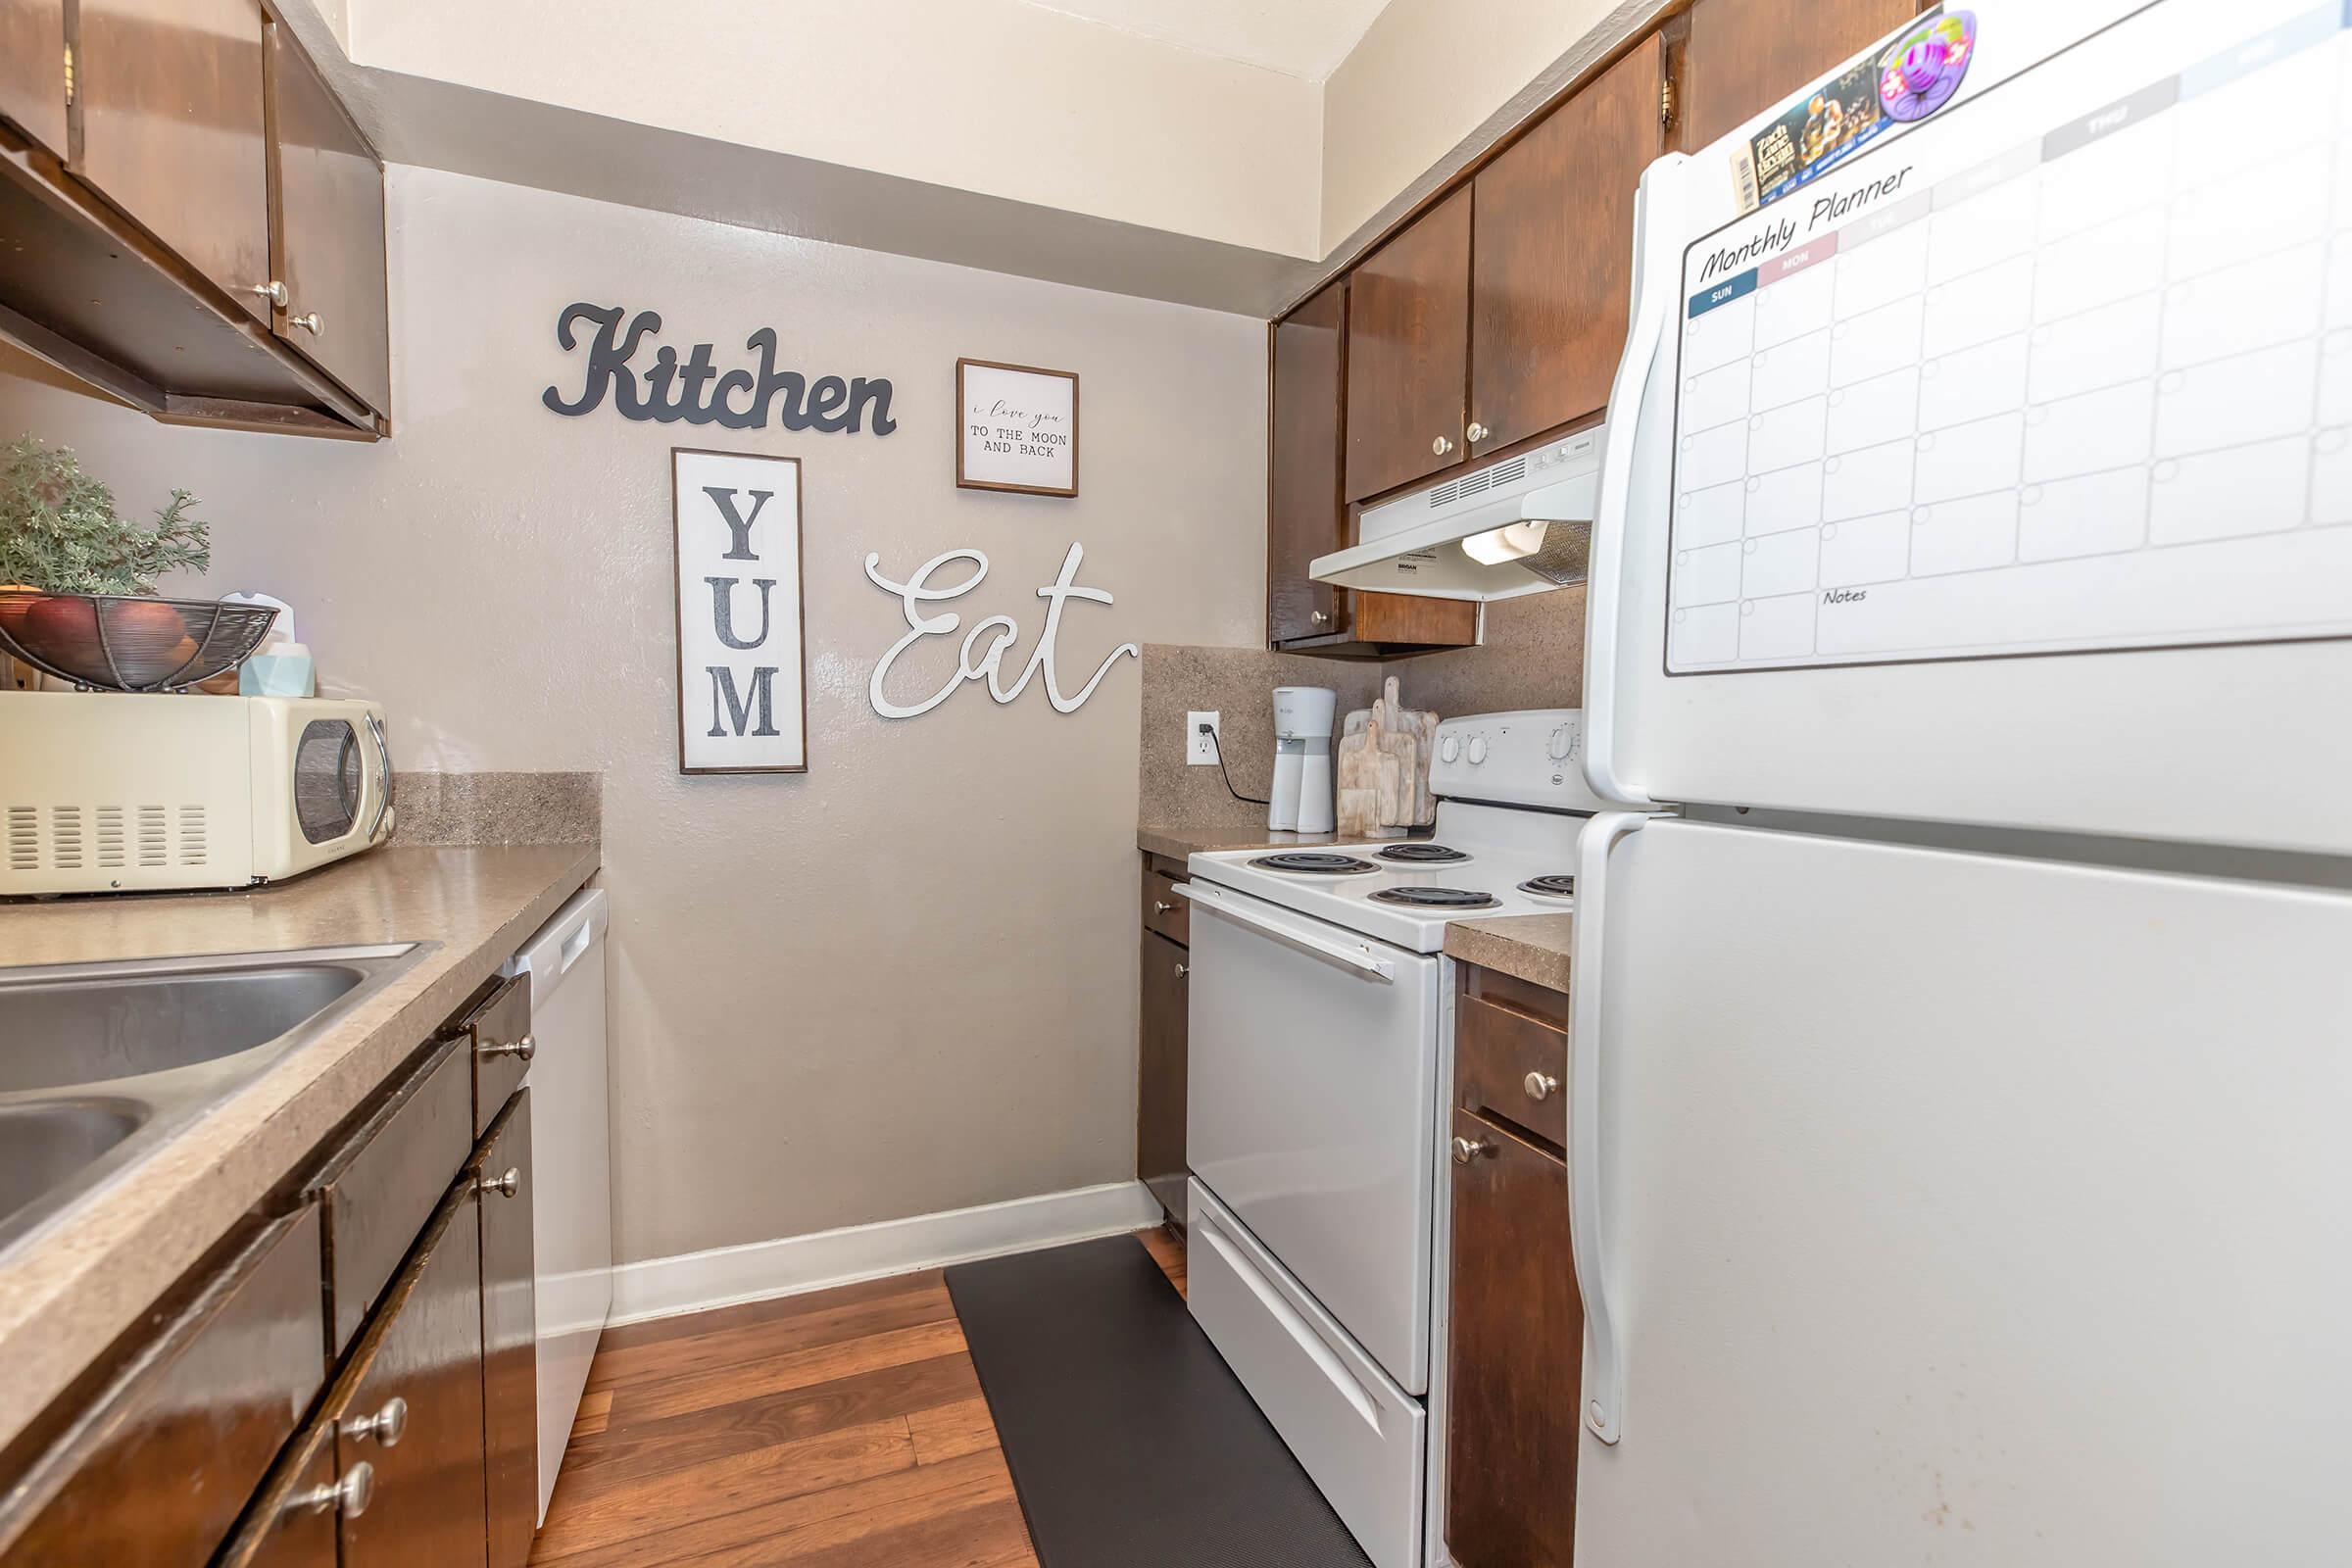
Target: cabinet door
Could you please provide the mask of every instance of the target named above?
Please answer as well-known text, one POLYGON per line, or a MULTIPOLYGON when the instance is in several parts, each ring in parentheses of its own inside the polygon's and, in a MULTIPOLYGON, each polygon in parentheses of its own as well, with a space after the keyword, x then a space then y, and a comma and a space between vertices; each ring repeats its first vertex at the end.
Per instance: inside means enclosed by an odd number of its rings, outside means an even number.
POLYGON ((332 1427, 319 1421, 290 1444, 274 1480, 264 1489, 212 1568, 337 1568, 336 1523, 339 1512, 372 1482, 372 1473, 348 1489, 338 1487, 332 1427))
POLYGON ((65 0, 0 0, 0 116, 54 154, 63 155, 67 147, 67 113, 64 66, 65 34, 65 0))
POLYGON ((345 1505, 339 1519, 340 1568, 485 1568, 485 1456, 480 1241, 473 1185, 463 1179, 444 1198, 346 1367, 325 1408, 336 1426, 337 1472, 348 1479, 362 1463, 370 1466, 372 1484, 364 1505, 345 1505))
POLYGON ((1269 641, 1275 644, 1337 632, 1344 594, 1308 576, 1310 562, 1343 547, 1346 539, 1346 506, 1341 494, 1342 429, 1347 285, 1341 280, 1314 295, 1272 328, 1268 570, 1269 641))
POLYGON ((474 1169, 480 1197, 481 1318, 489 1568, 526 1568, 537 1524, 537 1396, 530 1090, 516 1092, 485 1140, 474 1169))
POLYGON ((1466 186, 1445 199, 1360 264, 1350 275, 1346 344, 1347 498, 1353 502, 1408 483, 1462 462, 1468 346, 1472 190, 1466 186))
POLYGON ((384 180, 381 164, 284 27, 270 26, 270 60, 276 130, 277 272, 287 288, 287 305, 278 317, 280 334, 377 413, 389 415, 390 401, 384 180))
POLYGON ((1567 1568, 1574 1544, 1583 1321, 1573 1266, 1567 1178, 1563 1162, 1494 1125, 1457 1110, 1453 1117, 1452 1240, 1446 1453, 1446 1541, 1461 1568, 1567 1568))
POLYGON ((1560 106, 1475 177, 1469 450, 1489 452, 1600 411, 1605 405, 1629 326, 1635 195, 1642 172, 1663 152, 1663 46, 1655 33, 1560 106))
POLYGON ((1189 980, 1189 951, 1153 931, 1142 935, 1138 1146, 1138 1173, 1161 1203, 1181 1224, 1186 1217, 1186 1138, 1189 980))
POLYGON ((270 319, 269 168, 265 129, 264 17, 256 0, 80 0, 74 85, 80 136, 74 172, 258 319, 270 319))
POLYGON ((1781 0, 1698 0, 1691 12, 1682 86, 1681 145, 1693 150, 1719 138, 1786 97, 1798 92, 1917 14, 1916 0, 1811 0, 1798 25, 1781 0))

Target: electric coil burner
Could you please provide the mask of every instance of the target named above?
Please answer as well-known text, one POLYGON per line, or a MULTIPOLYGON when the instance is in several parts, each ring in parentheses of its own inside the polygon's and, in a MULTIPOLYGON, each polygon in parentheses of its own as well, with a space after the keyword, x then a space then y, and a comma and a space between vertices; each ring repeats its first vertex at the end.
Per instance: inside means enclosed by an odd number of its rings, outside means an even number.
POLYGON ((1411 907, 1465 909, 1492 907, 1500 902, 1493 895, 1479 891, 1434 886, 1400 886, 1378 889, 1368 896, 1376 902, 1411 907))
POLYGON ((1549 899, 1569 899, 1573 897, 1575 878, 1570 874, 1548 874, 1534 877, 1518 884, 1518 890, 1535 897, 1549 899))
POLYGON ((1472 858, 1467 853, 1445 845, 1432 843, 1409 843, 1390 846, 1377 852, 1377 858, 1394 863, 1427 865, 1458 863, 1472 858))
POLYGON ((1351 856, 1312 852, 1284 852, 1256 858, 1248 862, 1253 866, 1294 875, 1352 875, 1376 872, 1379 868, 1369 861, 1351 856))

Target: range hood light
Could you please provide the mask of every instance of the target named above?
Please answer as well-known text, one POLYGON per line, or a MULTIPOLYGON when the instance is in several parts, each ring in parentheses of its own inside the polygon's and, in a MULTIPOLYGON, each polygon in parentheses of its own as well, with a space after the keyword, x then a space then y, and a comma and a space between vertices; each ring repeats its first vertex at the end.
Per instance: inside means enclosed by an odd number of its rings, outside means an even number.
POLYGON ((1525 520, 1506 524, 1464 538, 1461 542, 1463 551, 1473 560, 1484 565, 1494 566, 1533 556, 1542 548, 1547 524, 1544 520, 1525 520))

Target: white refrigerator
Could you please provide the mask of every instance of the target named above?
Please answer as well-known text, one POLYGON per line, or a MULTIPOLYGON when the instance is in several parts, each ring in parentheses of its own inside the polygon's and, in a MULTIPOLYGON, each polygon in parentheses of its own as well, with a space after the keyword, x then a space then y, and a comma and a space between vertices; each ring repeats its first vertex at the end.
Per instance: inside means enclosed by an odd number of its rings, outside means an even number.
POLYGON ((1626 809, 1593 819, 1580 845, 1570 1172, 1585 1333, 1578 1568, 2352 1563, 2352 40, 2343 0, 2162 0, 2153 6, 1989 0, 1936 14, 1717 145, 1656 165, 1642 181, 1634 331, 1614 388, 1588 608, 1588 776, 1626 809))

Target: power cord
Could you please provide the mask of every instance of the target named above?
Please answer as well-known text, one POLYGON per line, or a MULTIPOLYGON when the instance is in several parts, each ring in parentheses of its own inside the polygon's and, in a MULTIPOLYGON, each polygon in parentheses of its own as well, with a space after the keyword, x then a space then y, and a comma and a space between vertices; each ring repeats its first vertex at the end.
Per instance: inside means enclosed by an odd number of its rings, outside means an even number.
POLYGON ((1197 726, 1198 734, 1206 738, 1215 757, 1228 792, 1238 801, 1248 804, 1271 806, 1270 799, 1247 796, 1235 789, 1226 766, 1216 730, 1210 724, 1201 723, 1197 726))

